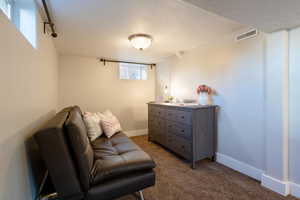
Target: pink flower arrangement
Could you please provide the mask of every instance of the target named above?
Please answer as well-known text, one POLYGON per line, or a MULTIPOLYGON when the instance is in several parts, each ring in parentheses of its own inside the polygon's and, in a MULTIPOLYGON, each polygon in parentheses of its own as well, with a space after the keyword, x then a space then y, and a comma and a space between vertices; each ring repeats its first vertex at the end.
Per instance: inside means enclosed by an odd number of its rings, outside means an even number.
POLYGON ((197 90, 197 94, 204 93, 206 93, 210 95, 211 93, 212 95, 212 89, 209 87, 205 85, 202 85, 198 86, 197 90))

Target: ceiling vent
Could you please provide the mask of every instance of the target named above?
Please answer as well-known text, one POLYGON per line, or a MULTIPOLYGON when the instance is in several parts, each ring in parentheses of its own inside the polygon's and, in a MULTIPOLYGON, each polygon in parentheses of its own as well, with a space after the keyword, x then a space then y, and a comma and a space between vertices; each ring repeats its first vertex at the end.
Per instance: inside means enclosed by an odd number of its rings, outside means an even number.
POLYGON ((257 36, 258 34, 258 30, 256 29, 252 29, 254 30, 251 30, 245 33, 241 34, 237 36, 236 37, 235 39, 237 42, 240 41, 252 38, 257 36))

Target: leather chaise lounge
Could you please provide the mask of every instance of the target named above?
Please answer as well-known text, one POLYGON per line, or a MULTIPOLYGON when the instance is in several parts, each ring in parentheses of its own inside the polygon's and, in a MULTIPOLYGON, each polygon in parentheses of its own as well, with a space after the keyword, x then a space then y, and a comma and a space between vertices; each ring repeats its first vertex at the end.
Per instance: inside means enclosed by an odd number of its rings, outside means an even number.
POLYGON ((68 200, 107 200, 117 198, 128 194, 132 194, 140 191, 155 184, 155 175, 154 170, 155 164, 151 157, 142 150, 134 143, 122 132, 117 133, 109 139, 105 136, 101 136, 91 143, 87 136, 87 131, 82 118, 82 112, 78 106, 74 106, 62 110, 34 135, 53 184, 57 193, 59 199, 68 200))

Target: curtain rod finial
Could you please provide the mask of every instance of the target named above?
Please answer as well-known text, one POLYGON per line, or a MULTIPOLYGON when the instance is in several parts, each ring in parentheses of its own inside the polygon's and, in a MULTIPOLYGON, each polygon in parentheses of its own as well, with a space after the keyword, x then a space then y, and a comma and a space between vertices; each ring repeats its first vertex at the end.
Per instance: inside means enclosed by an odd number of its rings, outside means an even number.
POLYGON ((99 61, 104 63, 103 64, 105 67, 106 63, 106 60, 102 58, 99 58, 99 61))

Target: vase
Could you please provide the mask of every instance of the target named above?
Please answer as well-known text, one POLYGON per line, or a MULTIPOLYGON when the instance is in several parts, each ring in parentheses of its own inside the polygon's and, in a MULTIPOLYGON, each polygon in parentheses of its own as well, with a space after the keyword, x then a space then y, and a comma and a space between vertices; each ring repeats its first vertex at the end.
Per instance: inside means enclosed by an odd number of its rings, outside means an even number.
POLYGON ((201 92, 199 95, 198 99, 198 103, 201 105, 209 105, 209 95, 205 92, 201 92))

